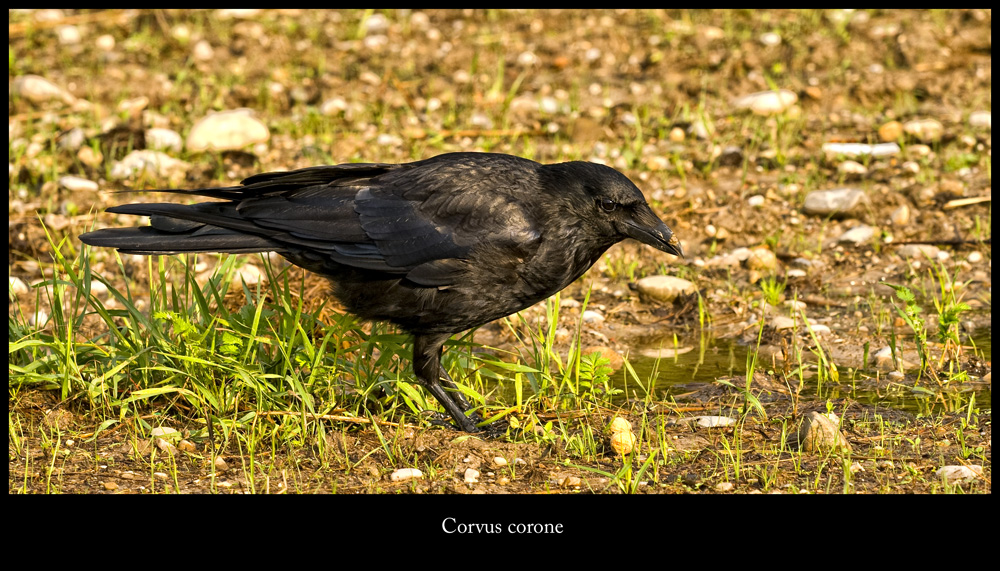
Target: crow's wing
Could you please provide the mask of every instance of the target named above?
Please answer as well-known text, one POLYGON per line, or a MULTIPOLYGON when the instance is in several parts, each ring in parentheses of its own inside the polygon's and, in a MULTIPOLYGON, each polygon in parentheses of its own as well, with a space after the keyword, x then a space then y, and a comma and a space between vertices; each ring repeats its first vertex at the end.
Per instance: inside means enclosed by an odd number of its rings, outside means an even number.
POLYGON ((364 233, 374 241, 380 255, 390 269, 404 269, 410 280, 425 286, 445 287, 457 283, 470 264, 490 264, 496 267, 516 267, 537 250, 541 236, 526 208, 500 193, 469 193, 460 188, 450 190, 440 189, 432 196, 421 202, 406 199, 386 188, 373 186, 361 190, 354 201, 364 233))
POLYGON ((285 172, 257 174, 243 181, 242 186, 174 191, 183 194, 221 198, 227 201, 195 204, 131 204, 112 207, 108 212, 151 216, 150 228, 106 229, 80 236, 88 244, 116 247, 124 252, 144 254, 191 252, 249 252, 273 250, 313 260, 322 259, 357 268, 404 275, 421 286, 446 287, 457 283, 471 265, 489 263, 499 269, 515 267, 536 251, 541 236, 529 211, 516 199, 536 181, 533 161, 492 159, 490 155, 460 154, 403 165, 355 164, 313 167, 285 172))
POLYGON ((526 206, 536 195, 536 163, 517 158, 471 153, 446 155, 448 160, 430 159, 407 165, 371 180, 371 184, 359 191, 355 199, 355 207, 365 234, 376 243, 379 252, 389 267, 406 269, 408 279, 422 285, 444 287, 455 284, 470 266, 488 264, 496 268, 515 268, 537 250, 541 237, 535 218, 526 206))
POLYGON ((281 237, 272 236, 312 255, 325 256, 338 263, 359 268, 406 275, 410 280, 425 286, 446 287, 457 283, 471 264, 489 263, 499 267, 515 267, 535 252, 541 237, 533 217, 521 202, 535 192, 537 163, 515 158, 473 153, 460 153, 403 165, 365 164, 307 168, 296 171, 258 175, 243 181, 253 198, 243 198, 236 207, 241 217, 269 230, 283 233, 281 237))

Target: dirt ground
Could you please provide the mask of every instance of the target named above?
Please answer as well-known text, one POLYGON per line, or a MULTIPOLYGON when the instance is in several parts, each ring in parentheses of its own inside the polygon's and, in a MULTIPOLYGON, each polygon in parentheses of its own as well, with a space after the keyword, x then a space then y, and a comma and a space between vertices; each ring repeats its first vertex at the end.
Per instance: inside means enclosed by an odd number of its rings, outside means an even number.
MULTIPOLYGON (((394 163, 457 149, 508 152, 540 160, 597 159, 622 170, 639 185, 685 246, 685 259, 673 260, 635 244, 623 244, 564 294, 605 309, 594 336, 621 353, 638 337, 676 332, 689 339, 699 334, 699 294, 663 304, 634 294, 629 267, 681 276, 695 283, 716 338, 757 345, 763 283, 772 275, 788 283, 781 300, 804 300, 804 314, 831 329, 823 343, 837 366, 869 370, 861 355, 888 345, 892 333, 913 343, 883 281, 917 290, 929 333, 938 330, 932 295, 958 287, 967 306, 958 326, 965 349, 931 344, 935 363, 943 350, 969 378, 940 392, 927 411, 894 410, 841 395, 808 401, 777 380, 794 348, 810 348, 816 339, 768 326, 759 341, 769 366, 752 380, 767 416, 750 415, 740 427, 743 450, 729 451, 735 428, 701 428, 687 420, 698 415, 741 417, 739 391, 719 383, 695 388, 668 407, 631 403, 581 419, 598 437, 604 460, 582 463, 562 439, 538 426, 530 442, 472 438, 439 428, 332 424, 325 444, 248 459, 247 450, 225 449, 216 460, 197 439, 175 456, 135 437, 127 422, 99 434, 90 414, 59 402, 53 394, 10 390, 11 429, 26 435, 9 449, 9 491, 83 493, 176 492, 432 493, 926 493, 953 490, 935 474, 943 465, 983 464, 986 476, 963 485, 966 491, 991 492, 991 392, 989 349, 991 314, 991 130, 970 117, 991 110, 991 11, 522 12, 437 11, 392 13, 267 11, 247 16, 171 11, 62 12, 40 20, 34 12, 9 14, 12 84, 16 76, 37 73, 100 111, 10 98, 9 274, 31 283, 52 257, 38 215, 61 236, 77 236, 120 197, 101 191, 68 192, 45 174, 74 174, 114 189, 132 184, 108 180, 109 163, 125 154, 119 140, 140 149, 137 125, 159 109, 162 124, 183 134, 205 110, 250 107, 272 128, 269 142, 253 152, 179 155, 191 165, 178 182, 185 186, 231 184, 254 172, 357 159, 394 163), (852 456, 767 454, 804 415, 831 407, 841 415, 852 456), (935 120, 940 133, 899 132, 900 152, 888 157, 847 157, 824 152, 827 143, 883 143, 885 133, 919 119, 935 120), (64 133, 80 125, 105 159, 90 165, 77 154, 23 135, 39 120, 64 133), (634 474, 622 478, 623 461, 611 448, 606 425, 616 414, 644 427, 634 474), (803 212, 804 194, 839 188, 862 188, 866 199, 848 214, 818 215, 803 212), (735 109, 739 97, 776 88, 793 92, 797 101, 783 112, 765 116, 735 109), (295 130, 311 120, 307 109, 318 110, 337 125, 332 141, 295 130), (441 468, 420 480, 392 481, 399 459, 441 468), (772 253, 770 261, 721 264, 717 257, 744 247, 772 253), (841 237, 861 225, 874 228, 874 236, 857 245, 841 237), (639 470, 654 448, 660 456, 655 475, 639 470), (121 103, 143 99, 146 115, 131 116, 121 103), (901 252, 902 247, 934 245, 931 258, 901 252), (985 358, 967 347, 973 333, 985 340, 985 358), (79 42, 60 40, 65 25, 82 32, 79 42), (38 426, 57 427, 54 441, 36 436, 38 426), (207 39, 214 55, 200 57, 194 47, 207 39)), ((865 374, 853 382, 870 391, 910 390, 919 382, 911 370, 897 379, 865 374)), ((476 340, 503 349, 515 345, 499 326, 486 326, 476 340)), ((946 386, 947 359, 933 382, 946 386)))

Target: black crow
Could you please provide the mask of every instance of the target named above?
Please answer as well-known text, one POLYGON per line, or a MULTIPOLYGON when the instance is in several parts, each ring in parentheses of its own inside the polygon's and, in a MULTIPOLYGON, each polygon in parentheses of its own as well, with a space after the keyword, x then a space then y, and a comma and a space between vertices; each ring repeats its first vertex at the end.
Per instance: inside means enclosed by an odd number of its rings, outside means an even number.
POLYGON ((253 175, 234 187, 157 191, 209 197, 222 201, 185 205, 169 203, 127 204, 107 209, 111 213, 150 216, 150 226, 103 229, 79 236, 88 245, 117 248, 120 252, 145 255, 208 252, 247 253, 275 251, 294 264, 330 278, 335 296, 349 311, 365 319, 392 322, 414 335, 413 366, 416 378, 441 403, 461 430, 478 433, 481 419, 441 365, 442 348, 449 336, 518 312, 562 290, 592 266, 609 247, 628 237, 674 255, 683 255, 678 239, 650 208, 639 189, 628 178, 610 167, 578 161, 547 165, 505 154, 460 152, 403 164, 363 163, 322 166, 253 175))

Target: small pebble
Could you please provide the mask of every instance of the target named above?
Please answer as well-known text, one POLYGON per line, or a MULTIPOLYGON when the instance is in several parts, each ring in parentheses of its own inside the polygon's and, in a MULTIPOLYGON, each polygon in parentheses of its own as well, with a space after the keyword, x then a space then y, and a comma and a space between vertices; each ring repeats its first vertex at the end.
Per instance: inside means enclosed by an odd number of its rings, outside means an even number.
POLYGON ((611 433, 624 432, 632 432, 632 426, 630 422, 624 418, 616 416, 609 425, 609 429, 611 433))
POLYGON ((568 476, 558 480, 559 485, 563 487, 578 487, 582 485, 582 479, 576 476, 568 476))
POLYGON ((418 479, 423 477, 423 473, 419 469, 413 468, 402 468, 393 472, 390 477, 391 481, 396 482, 403 482, 412 479, 418 479))
POLYGON ((798 99, 797 95, 793 92, 789 90, 779 90, 775 91, 767 91, 759 92, 738 98, 733 103, 734 107, 741 109, 748 109, 756 114, 763 115, 771 115, 779 113, 786 110, 796 103, 798 99))
POLYGON ((991 111, 975 111, 970 114, 969 121, 970 126, 980 128, 991 129, 991 111))
POLYGON ((197 42, 192 49, 192 56, 195 61, 207 62, 212 60, 214 57, 214 49, 208 41, 203 39, 197 42))
POLYGON ((776 33, 772 32, 768 32, 763 34, 759 37, 759 41, 766 46, 776 46, 780 44, 782 40, 780 35, 776 33))
POLYGON ((860 163, 851 160, 847 160, 838 165, 838 171, 844 174, 855 175, 864 175, 868 173, 868 169, 860 163))
POLYGON ((895 155, 899 153, 901 149, 897 143, 894 142, 890 143, 875 144, 853 143, 827 143, 822 146, 822 150, 829 156, 841 155, 848 156, 864 156, 869 155, 874 157, 895 155))
POLYGON ((82 38, 82 34, 77 26, 68 25, 56 27, 56 33, 59 43, 63 45, 75 45, 80 43, 82 38))
POLYGON ((898 121, 891 121, 884 124, 879 128, 878 132, 880 140, 884 142, 889 142, 896 141, 903 135, 903 125, 898 121))
POLYGON ((809 214, 826 216, 836 214, 843 214, 851 211, 860 204, 867 199, 865 193, 860 189, 843 188, 824 191, 812 191, 805 198, 803 210, 809 214))
POLYGON ((666 276, 658 275, 656 276, 649 276, 642 278, 636 282, 635 287, 641 296, 647 296, 652 299, 663 302, 671 302, 679 296, 693 294, 696 290, 695 284, 687 280, 671 276, 666 276))
POLYGON ((909 121, 903 125, 904 132, 912 136, 923 143, 931 143, 940 141, 943 134, 943 126, 940 121, 933 119, 918 119, 909 121))
POLYGON ((864 225, 859 225, 843 233, 838 239, 839 242, 843 242, 852 243, 856 245, 863 245, 869 243, 875 235, 876 230, 870 226, 864 225))
POLYGON ((979 465, 948 465, 941 468, 935 472, 936 476, 945 480, 951 483, 974 481, 983 477, 983 467, 979 465))
POLYGON ((703 415, 701 416, 694 417, 699 427, 708 428, 732 426, 736 423, 736 419, 730 417, 720 416, 703 415))
POLYGON ((96 192, 99 188, 98 183, 81 177, 67 175, 59 178, 58 182, 61 187, 72 192, 96 192))
POLYGON ((95 41, 95 45, 99 50, 104 51, 110 51, 114 49, 116 44, 115 38, 109 34, 105 34, 98 37, 95 41))
POLYGON ((29 286, 22 280, 16 277, 11 276, 9 279, 9 292, 15 296, 20 296, 25 294, 29 292, 30 290, 29 286))
POLYGON ((805 415, 798 434, 801 448, 807 452, 820 452, 831 449, 836 449, 846 452, 850 452, 852 447, 840 430, 838 424, 825 415, 812 411, 805 415))
POLYGON ((209 150, 221 151, 226 150, 240 150, 257 143, 266 142, 270 139, 270 133, 266 125, 260 120, 255 117, 251 109, 239 109, 210 113, 195 123, 189 132, 186 142, 186 147, 189 152, 197 152, 209 150))
POLYGON ((749 269, 764 272, 769 272, 778 268, 778 259, 775 253, 765 246, 759 246, 752 249, 746 260, 746 264, 749 269))
POLYGON ((894 226, 904 226, 908 224, 910 220, 910 208, 904 204, 895 209, 890 216, 894 226))

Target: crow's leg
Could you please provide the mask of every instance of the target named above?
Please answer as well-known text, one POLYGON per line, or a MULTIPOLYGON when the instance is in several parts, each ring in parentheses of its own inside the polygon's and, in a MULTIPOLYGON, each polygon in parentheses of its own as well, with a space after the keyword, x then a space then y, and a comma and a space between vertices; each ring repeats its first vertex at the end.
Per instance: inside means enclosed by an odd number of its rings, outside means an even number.
POLYGON ((444 344, 451 334, 433 334, 431 335, 415 335, 413 350, 413 367, 417 379, 444 407, 456 423, 457 427, 466 432, 474 433, 481 431, 476 425, 476 419, 466 416, 465 412, 472 408, 470 404, 461 393, 455 384, 445 372, 441 364, 441 357, 444 344), (442 385, 442 382, 453 391, 454 397, 449 394, 442 385))
MULTIPOLYGON (((463 413, 467 413, 473 407, 467 400, 461 390, 451 378, 445 369, 441 365, 440 370, 440 381, 451 393, 452 398, 463 413)), ((476 413, 473 413, 474 416, 480 416, 476 413)), ((477 421, 478 422, 482 420, 481 416, 477 421)))

